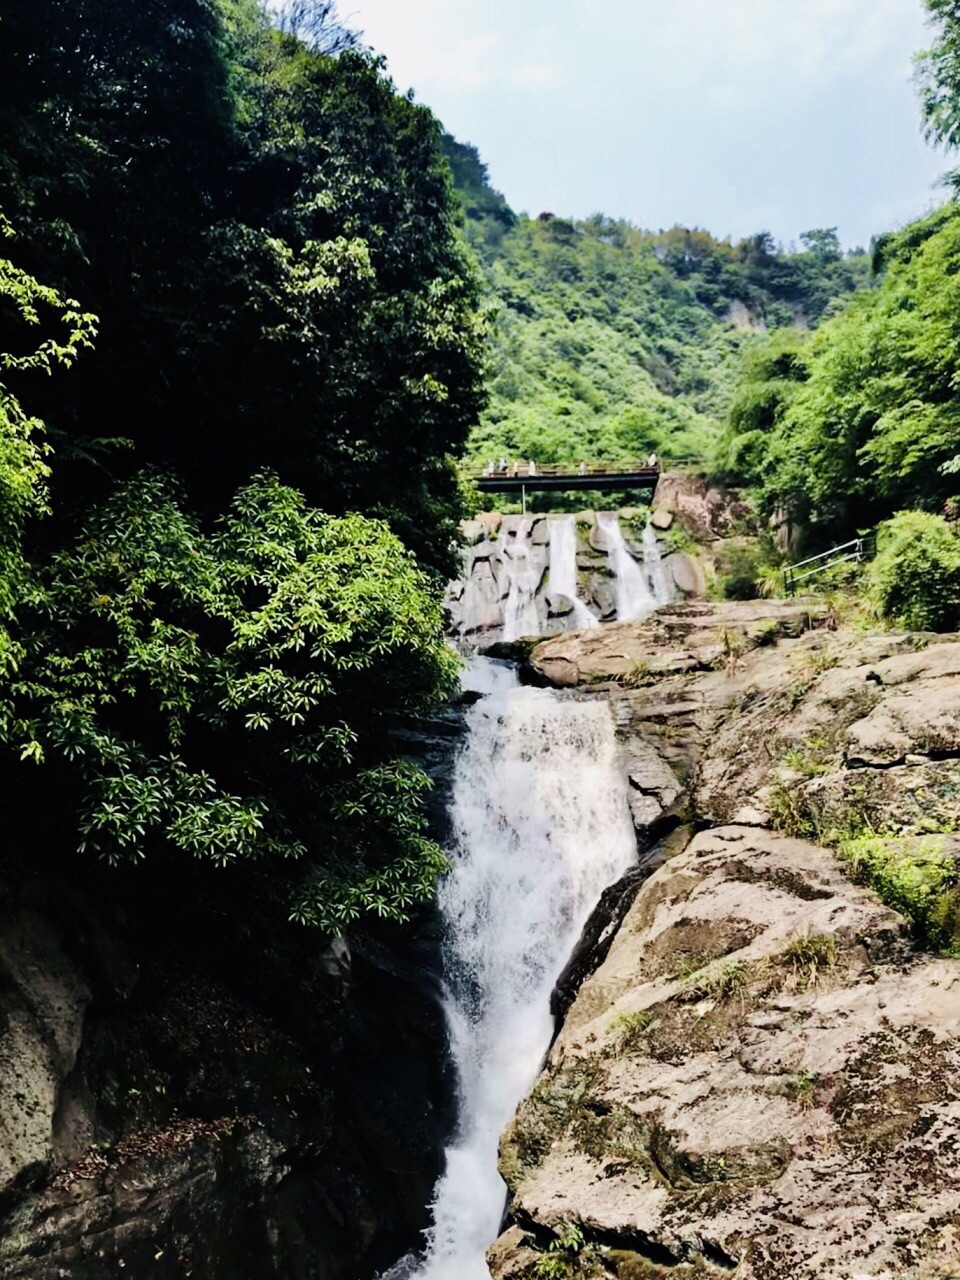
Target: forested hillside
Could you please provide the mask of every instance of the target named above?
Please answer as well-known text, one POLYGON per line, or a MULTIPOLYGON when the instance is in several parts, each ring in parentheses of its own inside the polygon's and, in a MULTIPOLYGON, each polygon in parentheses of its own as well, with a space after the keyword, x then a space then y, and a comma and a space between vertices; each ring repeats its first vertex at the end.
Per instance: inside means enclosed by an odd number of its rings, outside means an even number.
POLYGON ((9 858, 28 850, 63 867, 136 863, 203 912, 229 891, 248 896, 232 922, 249 932, 252 914, 337 926, 365 911, 397 916, 430 890, 443 858, 423 836, 420 772, 392 758, 384 728, 393 714, 446 693, 453 662, 444 646, 437 584, 452 564, 460 502, 453 462, 482 403, 480 287, 458 231, 436 120, 396 92, 373 56, 354 50, 326 5, 300 6, 300 35, 255 0, 40 0, 4 11, 0 25, 0 215, 6 254, 0 266, 0 520, 2 647, 0 795, 9 858))
POLYGON ((764 329, 813 328, 831 306, 869 282, 869 258, 865 253, 843 254, 834 228, 806 232, 800 252, 784 252, 765 231, 738 244, 718 240, 704 230, 680 228, 655 233, 599 215, 577 223, 549 213, 518 217, 491 185, 476 149, 446 137, 445 147, 465 216, 468 237, 484 267, 494 306, 489 405, 470 441, 470 454, 479 462, 503 455, 576 462, 579 458, 632 459, 654 449, 668 457, 710 458, 741 367, 741 355, 764 329))
MULTIPOLYGON (((941 512, 955 522, 960 505, 960 292, 960 210, 954 198, 933 213, 875 241, 872 265, 877 286, 854 297, 811 334, 783 330, 751 350, 733 399, 717 459, 726 476, 755 488, 762 510, 783 512, 823 543, 870 527, 904 508, 941 512)), ((918 65, 923 116, 928 137, 950 149, 960 144, 960 15, 944 0, 927 0, 936 38, 918 65)), ((939 621, 957 617, 954 556, 946 530, 923 524, 908 528, 904 545, 918 546, 923 529, 950 552, 937 570, 931 561, 917 569, 932 584, 941 571, 949 606, 937 609, 939 621)))

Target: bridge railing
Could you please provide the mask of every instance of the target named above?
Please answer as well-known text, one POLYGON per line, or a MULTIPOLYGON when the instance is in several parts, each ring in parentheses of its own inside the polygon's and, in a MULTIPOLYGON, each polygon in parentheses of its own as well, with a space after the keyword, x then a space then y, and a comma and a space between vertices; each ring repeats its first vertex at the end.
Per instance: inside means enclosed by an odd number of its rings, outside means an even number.
POLYGON ((628 475, 662 470, 659 462, 652 467, 642 461, 626 462, 585 462, 581 468, 581 463, 535 463, 535 470, 531 473, 527 459, 516 462, 510 460, 504 470, 497 466, 491 471, 488 467, 480 471, 468 470, 470 480, 480 480, 501 477, 521 479, 526 476, 537 477, 565 477, 619 475, 628 475))
POLYGON ((835 547, 816 556, 810 557, 787 567, 783 572, 785 594, 792 596, 802 582, 814 577, 837 565, 848 562, 859 562, 872 557, 875 552, 875 534, 867 534, 835 547))

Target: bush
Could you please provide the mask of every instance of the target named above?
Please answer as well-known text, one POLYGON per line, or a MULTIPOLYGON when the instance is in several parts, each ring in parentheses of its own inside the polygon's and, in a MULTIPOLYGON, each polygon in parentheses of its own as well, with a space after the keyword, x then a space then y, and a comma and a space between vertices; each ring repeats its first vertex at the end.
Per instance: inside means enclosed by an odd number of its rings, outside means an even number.
POLYGON ((905 916, 923 941, 940 950, 955 951, 958 941, 956 910, 957 863, 947 851, 945 839, 941 834, 905 840, 870 833, 841 841, 839 855, 852 866, 855 876, 875 890, 886 904, 905 916))
POLYGON ((918 511, 904 511, 882 524, 878 531, 878 552, 870 573, 871 593, 881 613, 886 617, 912 629, 939 631, 949 630, 956 625, 960 614, 960 539, 941 516, 918 511))
MULTIPOLYGON (((394 717, 448 695, 458 663, 444 643, 441 608, 428 578, 385 525, 358 515, 328 517, 268 474, 256 477, 238 492, 227 514, 209 530, 183 509, 175 483, 144 472, 89 511, 79 538, 36 571, 16 619, 22 656, 0 736, 20 758, 49 766, 58 782, 60 812, 74 827, 78 848, 112 864, 162 860, 181 867, 182 854, 220 868, 255 862, 288 883, 291 918, 335 933, 364 912, 404 920, 412 903, 429 895, 447 860, 425 835, 421 800, 427 776, 394 753, 389 733, 394 717)), ((29 778, 18 778, 5 797, 8 815, 15 801, 30 807, 29 778)), ((52 784, 37 779, 40 794, 52 784)))

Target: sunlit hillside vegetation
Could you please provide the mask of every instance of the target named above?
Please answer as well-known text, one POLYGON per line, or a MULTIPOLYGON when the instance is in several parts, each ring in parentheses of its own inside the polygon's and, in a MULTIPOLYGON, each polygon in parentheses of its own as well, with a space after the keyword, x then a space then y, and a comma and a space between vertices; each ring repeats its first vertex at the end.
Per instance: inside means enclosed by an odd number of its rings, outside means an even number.
POLYGON ((765 507, 790 509, 797 519, 834 525, 839 531, 851 523, 867 525, 898 507, 940 507, 960 489, 960 411, 957 400, 960 348, 960 211, 952 203, 880 242, 877 247, 878 285, 826 321, 815 334, 780 333, 753 351, 731 407, 722 456, 725 469, 756 487, 765 507))
POLYGON ((704 230, 677 228, 655 234, 599 215, 577 223, 549 213, 518 217, 492 187, 476 150, 447 138, 444 142, 465 216, 467 235, 483 265, 494 306, 489 405, 470 440, 470 454, 478 461, 517 456, 545 461, 629 460, 655 449, 667 458, 710 458, 740 372, 742 355, 765 329, 803 329, 815 326, 832 306, 869 282, 869 258, 862 252, 844 255, 832 229, 808 232, 800 252, 785 252, 764 232, 737 244, 716 239, 704 230))

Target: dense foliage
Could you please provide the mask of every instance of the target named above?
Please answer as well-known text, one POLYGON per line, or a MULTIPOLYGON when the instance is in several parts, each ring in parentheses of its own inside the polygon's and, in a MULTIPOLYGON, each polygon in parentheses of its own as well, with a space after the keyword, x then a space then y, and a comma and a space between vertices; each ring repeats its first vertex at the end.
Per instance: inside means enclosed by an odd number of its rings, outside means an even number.
POLYGON ((878 553, 871 567, 871 589, 880 611, 891 620, 912 629, 937 631, 952 629, 960 620, 960 540, 955 529, 940 516, 920 511, 908 511, 899 514, 881 525, 878 531, 878 553))
POLYGON ((832 537, 869 524, 901 507, 939 508, 958 486, 953 472, 960 443, 957 388, 960 371, 960 211, 951 204, 878 244, 879 287, 859 295, 812 334, 777 335, 754 354, 732 405, 723 455, 724 469, 757 487, 767 508, 781 507, 798 520, 822 526, 832 537))
MULTIPOLYGON (((41 437, 43 423, 27 413, 5 383, 10 374, 49 374, 55 366, 68 366, 82 349, 89 348, 95 332, 95 317, 80 312, 75 303, 66 301, 52 288, 42 284, 8 258, 0 258, 0 304, 28 335, 46 319, 53 325, 35 347, 19 344, 17 352, 0 353, 0 367, 4 381, 0 381, 0 679, 14 672, 19 652, 7 629, 25 588, 26 572, 21 539, 27 517, 46 511, 47 449, 41 437)), ((0 213, 0 232, 13 239, 13 229, 0 213)))
POLYGON ((483 263, 498 308, 491 361, 490 405, 470 440, 470 454, 478 461, 517 456, 571 462, 584 458, 628 461, 655 449, 668 458, 705 458, 711 451, 738 375, 740 352, 751 349, 763 328, 815 324, 835 296, 857 290, 866 280, 868 267, 865 255, 842 256, 834 228, 808 232, 801 253, 782 253, 766 233, 737 244, 717 240, 704 231, 678 228, 655 234, 599 215, 577 223, 549 214, 516 217, 492 188, 476 151, 446 138, 445 145, 467 222, 467 233, 483 263))
MULTIPOLYGON (((719 466, 730 477, 755 487, 766 510, 776 510, 814 533, 814 540, 824 544, 881 521, 903 507, 934 511, 953 501, 960 486, 960 291, 960 211, 952 201, 926 217, 874 242, 872 264, 877 287, 858 293, 811 334, 780 332, 751 352, 732 401, 718 455, 719 466)), ((918 83, 927 136, 949 148, 960 146, 960 11, 953 0, 925 0, 936 39, 918 59, 918 83)))
POLYGON ((241 490, 226 515, 207 536, 179 502, 170 481, 146 474, 122 485, 85 520, 77 538, 41 571, 19 619, 25 647, 13 692, 13 718, 5 734, 29 760, 54 756, 71 764, 82 781, 78 812, 82 847, 110 860, 142 858, 171 846, 222 865, 247 857, 304 860, 310 873, 297 890, 295 916, 334 929, 366 908, 393 915, 429 888, 442 859, 422 835, 417 797, 426 779, 384 753, 389 713, 421 705, 447 690, 454 656, 442 643, 440 609, 421 570, 385 526, 359 516, 331 517, 308 508, 300 495, 263 476, 241 490))
POLYGON ((917 76, 921 106, 927 137, 932 141, 954 149, 960 146, 960 10, 955 0, 924 0, 929 19, 935 31, 934 44, 917 57, 917 76))
POLYGON ((271 465, 327 510, 377 510, 408 532, 443 515, 435 500, 445 493, 448 522, 419 548, 446 567, 458 501, 446 455, 461 447, 481 402, 477 285, 457 234, 436 122, 427 110, 396 94, 374 58, 350 50, 334 60, 273 29, 253 0, 114 0, 65 4, 43 0, 5 21, 0 51, 0 135, 11 140, 0 163, 0 197, 17 226, 26 262, 98 314, 102 325, 96 351, 75 371, 68 398, 54 388, 34 401, 52 434, 77 446, 98 438, 128 438, 136 448, 111 460, 115 473, 156 461, 179 472, 194 501, 220 506, 257 464, 271 465))
POLYGON ((423 773, 396 757, 389 730, 397 715, 447 693, 452 661, 443 641, 438 579, 451 563, 461 499, 453 460, 482 404, 480 286, 461 236, 436 120, 393 88, 375 57, 356 50, 326 0, 293 0, 277 10, 250 0, 41 0, 3 13, 0 54, 0 202, 15 233, 16 262, 0 262, 0 351, 8 352, 0 395, 0 613, 2 648, 0 799, 8 832, 109 864, 143 863, 183 888, 209 884, 204 867, 232 869, 229 884, 249 882, 296 919, 334 931, 365 910, 397 918, 430 889, 444 858, 423 834, 423 773), (40 320, 48 325, 39 344, 22 336, 40 320))

